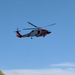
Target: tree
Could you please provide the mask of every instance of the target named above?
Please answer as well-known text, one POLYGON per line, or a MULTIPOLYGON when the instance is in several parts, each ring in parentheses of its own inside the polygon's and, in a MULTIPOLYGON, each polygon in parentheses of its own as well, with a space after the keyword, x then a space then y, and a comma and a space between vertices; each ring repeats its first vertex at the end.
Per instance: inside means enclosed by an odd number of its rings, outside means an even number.
POLYGON ((1 71, 0 70, 0 75, 4 75, 5 74, 1 71))

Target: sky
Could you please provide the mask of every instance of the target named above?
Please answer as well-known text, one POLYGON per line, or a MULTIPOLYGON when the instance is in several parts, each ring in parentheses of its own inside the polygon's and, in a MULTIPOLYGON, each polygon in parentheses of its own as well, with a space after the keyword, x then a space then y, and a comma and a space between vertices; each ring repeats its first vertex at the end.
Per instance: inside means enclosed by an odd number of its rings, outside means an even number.
POLYGON ((6 70, 23 69, 43 69, 53 69, 57 68, 61 69, 62 66, 65 68, 66 66, 74 69, 75 72, 75 65, 74 67, 75 61, 75 0, 0 0, 0 37, 0 69, 2 70, 6 70), (18 28, 22 31, 19 33, 24 34, 31 32, 29 31, 23 31, 23 28, 29 28, 33 27, 26 22, 30 22, 38 26, 39 27, 41 27, 52 24, 52 23, 56 23, 56 25, 55 26, 47 27, 46 29, 52 32, 51 34, 43 38, 44 37, 34 37, 33 39, 29 38, 20 38, 16 37, 16 33, 13 32, 18 28), (61 64, 65 64, 63 65, 61 64))

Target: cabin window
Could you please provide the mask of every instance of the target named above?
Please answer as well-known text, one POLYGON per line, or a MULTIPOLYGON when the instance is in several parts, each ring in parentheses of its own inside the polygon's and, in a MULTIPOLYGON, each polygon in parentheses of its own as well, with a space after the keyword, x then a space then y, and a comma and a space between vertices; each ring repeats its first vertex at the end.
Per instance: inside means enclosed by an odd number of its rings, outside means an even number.
POLYGON ((40 34, 40 30, 38 30, 37 34, 40 34))

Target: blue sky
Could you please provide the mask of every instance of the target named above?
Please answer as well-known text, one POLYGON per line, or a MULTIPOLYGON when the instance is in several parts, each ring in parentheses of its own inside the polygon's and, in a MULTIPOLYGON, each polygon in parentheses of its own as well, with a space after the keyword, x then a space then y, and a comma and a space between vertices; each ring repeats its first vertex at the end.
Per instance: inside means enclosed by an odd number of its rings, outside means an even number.
POLYGON ((75 63, 75 1, 73 0, 0 0, 0 37, 0 69, 36 69, 46 68, 50 68, 50 64, 66 63, 75 63), (41 37, 38 38, 34 37, 33 39, 27 38, 21 38, 21 39, 16 37, 16 33, 12 33, 16 30, 17 27, 23 31, 21 31, 22 34, 24 34, 30 31, 24 31, 21 29, 25 28, 30 27, 33 27, 26 23, 29 21, 36 25, 41 27, 42 26, 48 25, 52 23, 56 23, 56 25, 51 27, 45 28, 52 32, 52 34, 46 36, 45 38, 41 37))

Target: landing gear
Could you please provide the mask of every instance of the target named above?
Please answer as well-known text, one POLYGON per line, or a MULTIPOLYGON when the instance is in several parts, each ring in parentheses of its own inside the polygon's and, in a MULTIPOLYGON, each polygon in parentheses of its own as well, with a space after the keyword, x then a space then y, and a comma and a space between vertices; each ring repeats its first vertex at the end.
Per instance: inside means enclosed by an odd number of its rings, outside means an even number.
POLYGON ((33 39, 32 36, 31 39, 33 39))
POLYGON ((44 38, 46 35, 43 35, 44 38))

